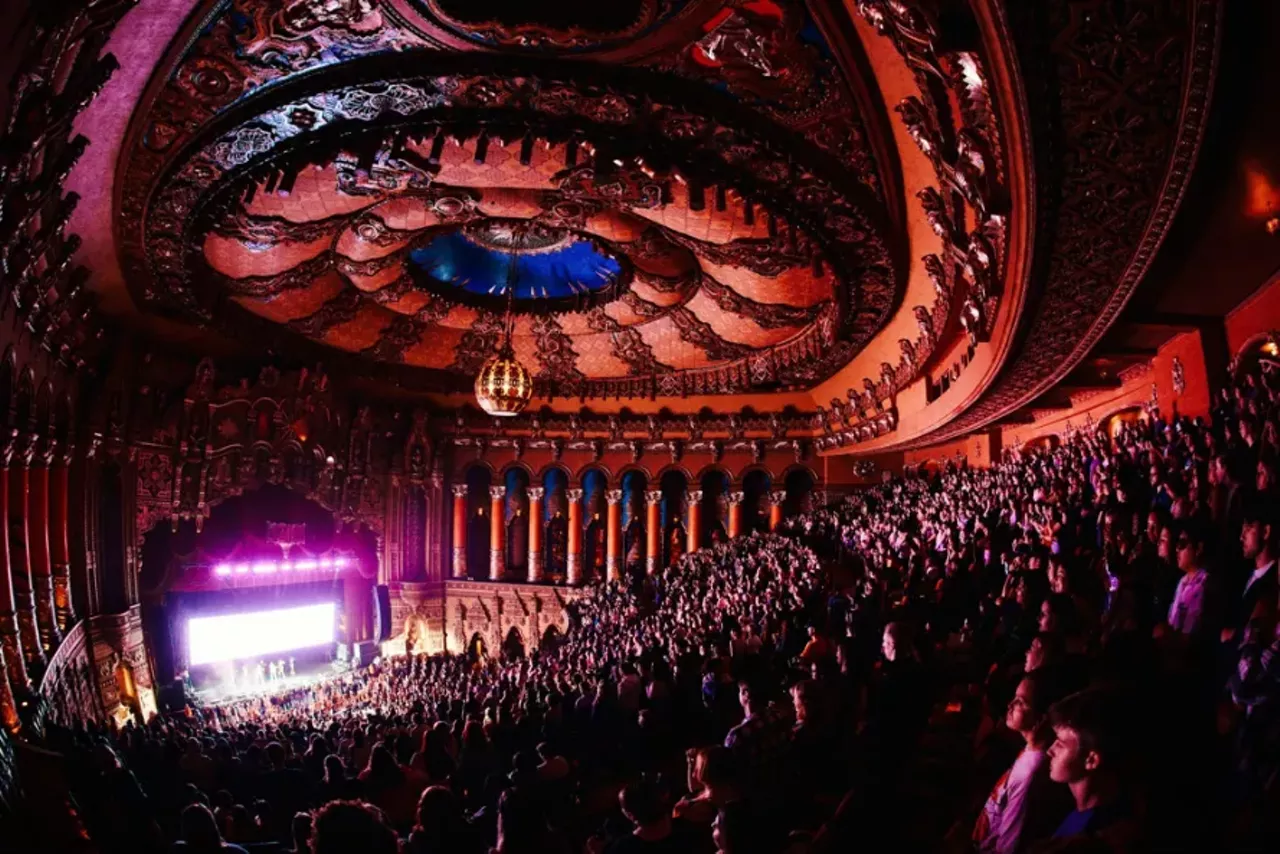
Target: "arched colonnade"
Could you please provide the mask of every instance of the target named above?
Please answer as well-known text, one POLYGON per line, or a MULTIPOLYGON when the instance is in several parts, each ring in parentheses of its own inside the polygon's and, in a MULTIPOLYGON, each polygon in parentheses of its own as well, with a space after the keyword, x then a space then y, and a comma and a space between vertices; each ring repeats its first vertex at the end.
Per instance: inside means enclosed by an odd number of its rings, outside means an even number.
POLYGON ((800 463, 775 474, 763 465, 750 466, 734 475, 722 466, 711 465, 695 474, 676 464, 652 473, 639 465, 629 465, 616 472, 594 463, 573 471, 559 462, 535 471, 520 462, 496 470, 485 461, 475 461, 460 473, 453 483, 451 576, 456 579, 520 581, 576 585, 654 572, 693 550, 757 531, 772 531, 787 517, 802 511, 818 480, 812 470, 800 463))

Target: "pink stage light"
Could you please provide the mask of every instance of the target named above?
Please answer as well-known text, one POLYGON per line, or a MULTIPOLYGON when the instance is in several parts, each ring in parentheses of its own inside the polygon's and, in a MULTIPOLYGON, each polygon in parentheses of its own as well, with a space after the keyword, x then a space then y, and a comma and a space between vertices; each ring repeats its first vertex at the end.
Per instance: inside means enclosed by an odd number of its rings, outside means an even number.
POLYGON ((327 557, 319 559, 306 559, 295 561, 257 561, 252 563, 244 562, 235 564, 221 563, 214 566, 213 571, 215 576, 223 577, 248 574, 262 575, 293 571, 306 572, 322 569, 342 569, 349 565, 351 561, 345 557, 340 556, 331 558, 327 557))
POLYGON ((286 651, 330 644, 335 641, 336 619, 336 604, 331 602, 283 609, 206 617, 192 617, 187 622, 189 663, 194 666, 232 660, 243 660, 286 651))

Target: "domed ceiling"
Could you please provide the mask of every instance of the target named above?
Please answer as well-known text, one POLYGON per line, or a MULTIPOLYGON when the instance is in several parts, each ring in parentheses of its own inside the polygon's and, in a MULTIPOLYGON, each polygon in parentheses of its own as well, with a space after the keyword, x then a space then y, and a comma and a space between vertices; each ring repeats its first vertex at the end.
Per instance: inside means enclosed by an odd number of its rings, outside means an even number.
POLYGON ((68 182, 81 198, 67 214, 85 242, 78 256, 103 307, 145 332, 206 352, 315 365, 373 392, 465 406, 478 367, 496 350, 511 312, 516 353, 534 375, 537 396, 552 409, 689 413, 710 410, 779 416, 823 450, 867 451, 933 442, 990 425, 1064 378, 1116 318, 1162 242, 1196 160, 1212 90, 1222 8, 1211 0, 1049 0, 1027 3, 932 0, 564 0, 548 4, 514 0, 138 0, 109 38, 121 66, 76 125, 91 140, 68 182))
POLYGON ((802 3, 647 0, 601 4, 363 0, 274 4, 242 0, 212 12, 134 122, 134 144, 125 153, 117 228, 130 292, 142 309, 205 324, 296 352, 303 339, 319 353, 385 371, 403 384, 427 390, 465 389, 498 342, 508 306, 515 315, 514 347, 550 396, 673 395, 809 386, 840 368, 886 323, 902 296, 906 240, 889 213, 884 187, 896 185, 891 159, 878 163, 861 110, 826 38, 802 3))

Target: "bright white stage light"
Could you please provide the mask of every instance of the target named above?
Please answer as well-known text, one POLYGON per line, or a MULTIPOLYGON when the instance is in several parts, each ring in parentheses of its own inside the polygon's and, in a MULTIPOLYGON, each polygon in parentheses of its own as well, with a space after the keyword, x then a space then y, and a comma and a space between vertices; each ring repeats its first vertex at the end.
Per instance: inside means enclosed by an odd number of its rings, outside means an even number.
POLYGON ((310 571, 317 568, 317 561, 310 559, 305 559, 295 563, 295 568, 299 571, 310 571))
POLYGON ((335 641, 336 605, 332 602, 290 608, 206 617, 192 617, 187 622, 189 663, 194 666, 224 661, 249 659, 290 650, 331 644, 335 641))
POLYGON ((219 564, 213 569, 216 576, 228 576, 232 574, 232 567, 228 564, 219 564))

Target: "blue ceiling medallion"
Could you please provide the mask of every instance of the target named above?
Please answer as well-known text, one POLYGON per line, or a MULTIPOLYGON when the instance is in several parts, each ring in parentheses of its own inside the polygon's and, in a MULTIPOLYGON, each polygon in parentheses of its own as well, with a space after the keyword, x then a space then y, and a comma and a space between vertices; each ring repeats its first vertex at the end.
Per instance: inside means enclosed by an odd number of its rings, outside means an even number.
POLYGON ((503 312, 509 304, 514 312, 530 312, 580 310, 617 297, 631 278, 631 267, 623 255, 593 236, 528 220, 490 217, 458 228, 436 231, 409 253, 408 269, 419 284, 449 300, 503 312))

